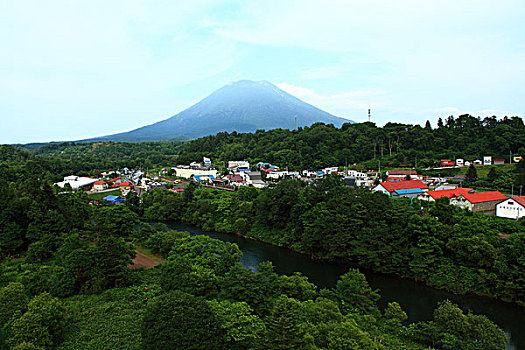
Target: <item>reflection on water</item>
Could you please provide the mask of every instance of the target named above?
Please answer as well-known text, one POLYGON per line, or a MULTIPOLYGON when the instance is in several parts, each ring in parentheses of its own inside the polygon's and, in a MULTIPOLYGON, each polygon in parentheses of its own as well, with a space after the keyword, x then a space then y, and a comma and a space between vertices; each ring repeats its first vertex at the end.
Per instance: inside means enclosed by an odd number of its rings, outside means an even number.
MULTIPOLYGON (((439 301, 448 299, 459 305, 465 310, 470 310, 474 313, 485 315, 500 325, 511 338, 511 342, 507 345, 506 349, 525 349, 525 308, 484 297, 471 295, 461 296, 434 289, 412 280, 403 279, 388 275, 384 275, 365 270, 361 270, 366 276, 372 288, 380 290, 381 297, 380 306, 385 306, 388 302, 397 301, 406 312, 410 322, 430 320, 439 301)), ((259 263, 271 260, 278 274, 291 274, 297 271, 307 276, 310 281, 321 287, 334 287, 340 275, 347 271, 350 265, 315 260, 311 260, 308 256, 296 253, 287 249, 276 247, 268 244, 237 236, 213 232, 207 232, 193 226, 180 224, 171 224, 171 228, 180 231, 187 231, 193 235, 202 234, 224 241, 236 243, 243 253, 241 262, 244 267, 255 270, 259 263)))

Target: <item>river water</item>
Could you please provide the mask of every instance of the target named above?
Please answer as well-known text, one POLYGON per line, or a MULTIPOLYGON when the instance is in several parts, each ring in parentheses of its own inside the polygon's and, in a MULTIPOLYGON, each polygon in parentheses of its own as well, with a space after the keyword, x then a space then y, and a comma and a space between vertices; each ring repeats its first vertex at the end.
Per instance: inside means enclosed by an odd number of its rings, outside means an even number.
MULTIPOLYGON (((505 348, 511 350, 520 349, 525 350, 525 308, 486 297, 471 295, 456 295, 428 287, 421 283, 411 280, 399 278, 391 275, 384 275, 360 269, 365 275, 371 287, 380 290, 380 307, 384 307, 388 302, 397 301, 405 311, 410 322, 422 321, 432 319, 434 310, 441 300, 448 299, 459 305, 463 310, 469 310, 477 314, 484 314, 503 328, 511 341, 505 348)), ((205 231, 193 226, 181 224, 170 224, 170 228, 179 231, 186 231, 193 235, 204 235, 224 241, 236 243, 243 254, 241 262, 244 267, 255 270, 260 262, 267 261, 272 262, 278 274, 291 274, 297 271, 308 277, 310 281, 320 287, 330 288, 335 286, 338 278, 347 271, 350 265, 316 260, 302 254, 296 253, 288 249, 276 247, 268 244, 234 235, 205 231)))

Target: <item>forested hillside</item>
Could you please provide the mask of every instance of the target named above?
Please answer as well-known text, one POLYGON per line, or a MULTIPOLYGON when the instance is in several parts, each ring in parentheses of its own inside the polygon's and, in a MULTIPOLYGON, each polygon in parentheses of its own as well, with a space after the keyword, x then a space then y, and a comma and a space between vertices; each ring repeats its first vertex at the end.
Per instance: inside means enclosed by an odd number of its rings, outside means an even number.
POLYGON ((382 166, 426 167, 439 164, 440 159, 464 158, 473 160, 488 155, 508 161, 509 153, 525 155, 525 125, 520 117, 498 119, 494 117, 479 119, 465 114, 456 118, 451 116, 444 121, 438 120, 439 127, 433 129, 428 121, 423 128, 419 125, 388 123, 382 128, 372 123, 345 124, 340 128, 319 123, 293 131, 281 129, 251 133, 222 133, 189 141, 129 143, 121 142, 110 142, 50 144, 34 150, 31 154, 81 162, 84 168, 107 167, 125 164, 129 167, 138 166, 148 168, 158 165, 188 164, 194 161, 201 161, 203 156, 211 157, 215 165, 222 166, 229 160, 247 159, 253 162, 263 161, 293 169, 315 169, 327 166, 340 166, 359 163, 373 169, 377 168, 380 159, 382 166))
POLYGON ((313 169, 329 166, 339 166, 363 162, 373 168, 377 168, 377 158, 386 166, 416 166, 421 167, 434 165, 434 161, 444 158, 452 159, 457 158, 478 159, 484 155, 490 155, 508 160, 509 152, 525 155, 525 127, 521 118, 517 117, 498 119, 493 117, 482 119, 466 115, 455 118, 451 116, 444 122, 439 119, 437 128, 431 128, 429 121, 424 126, 394 123, 387 123, 383 128, 371 123, 344 124, 340 129, 330 125, 318 124, 293 131, 279 129, 266 132, 260 131, 252 134, 224 133, 202 138, 189 142, 182 150, 179 161, 185 163, 201 159, 203 155, 210 157, 218 163, 234 159, 248 159, 254 161, 263 161, 285 167, 300 169, 313 169))
POLYGON ((37 149, 30 151, 20 147, 4 145, 0 147, 0 177, 9 181, 21 181, 36 178, 46 183, 51 183, 59 181, 65 176, 73 174, 80 176, 97 176, 103 171, 110 171, 125 167, 146 169, 156 166, 174 164, 177 158, 177 153, 184 144, 175 140, 171 142, 119 143, 76 143, 50 144, 37 149))

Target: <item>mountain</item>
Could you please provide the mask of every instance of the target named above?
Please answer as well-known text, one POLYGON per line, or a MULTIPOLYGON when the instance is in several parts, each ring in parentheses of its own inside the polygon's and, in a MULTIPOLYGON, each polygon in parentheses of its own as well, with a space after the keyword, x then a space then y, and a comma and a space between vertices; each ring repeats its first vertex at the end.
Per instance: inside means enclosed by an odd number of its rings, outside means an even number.
POLYGON ((126 141, 131 142, 172 139, 177 138, 195 138, 215 134, 222 131, 253 132, 259 129, 267 130, 276 128, 293 129, 295 125, 295 115, 297 119, 297 126, 308 126, 317 122, 321 122, 339 127, 350 120, 334 116, 300 100, 266 81, 256 81, 242 80, 224 86, 191 107, 168 119, 127 132, 91 139, 82 141, 126 141))

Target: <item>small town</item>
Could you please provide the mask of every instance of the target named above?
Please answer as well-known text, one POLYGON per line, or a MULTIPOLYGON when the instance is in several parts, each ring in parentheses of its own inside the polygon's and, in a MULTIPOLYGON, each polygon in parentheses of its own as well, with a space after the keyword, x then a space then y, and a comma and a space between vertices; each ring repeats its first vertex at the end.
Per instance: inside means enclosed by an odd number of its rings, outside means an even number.
MULTIPOLYGON (((91 194, 97 194, 98 201, 120 204, 124 202, 128 193, 132 191, 138 195, 157 188, 163 188, 175 192, 184 192, 184 188, 191 182, 195 182, 204 187, 228 191, 235 191, 242 186, 249 186, 257 188, 264 188, 287 178, 299 180, 309 184, 316 180, 331 175, 341 176, 346 186, 362 187, 374 192, 380 192, 393 198, 401 198, 418 199, 421 203, 433 202, 442 197, 447 197, 450 204, 472 211, 517 220, 525 216, 525 198, 522 194, 523 187, 516 188, 516 193, 503 193, 499 191, 482 191, 463 186, 468 175, 456 175, 452 177, 435 177, 418 174, 416 170, 386 170, 383 174, 377 170, 360 171, 347 169, 343 167, 328 167, 317 170, 290 171, 269 163, 259 162, 251 166, 248 161, 228 161, 222 172, 213 166, 210 158, 204 157, 202 162, 163 168, 155 175, 139 170, 125 168, 109 173, 101 173, 101 177, 96 179, 72 175, 65 177, 63 181, 54 184, 58 187, 85 191, 91 194), (105 192, 109 195, 100 198, 105 192)), ((492 167, 506 164, 504 159, 494 159, 490 156, 484 156, 482 160, 477 159, 473 161, 442 159, 437 170, 444 169, 470 167, 492 167)), ((522 160, 522 156, 514 156, 509 161, 516 163, 522 160)))

